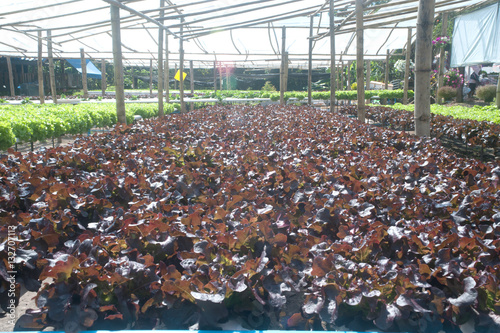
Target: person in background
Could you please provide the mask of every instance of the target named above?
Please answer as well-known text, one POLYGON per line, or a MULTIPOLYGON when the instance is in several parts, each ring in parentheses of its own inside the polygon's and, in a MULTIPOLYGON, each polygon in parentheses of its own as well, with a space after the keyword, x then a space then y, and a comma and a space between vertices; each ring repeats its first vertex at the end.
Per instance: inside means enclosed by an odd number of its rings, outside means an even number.
POLYGON ((474 96, 477 85, 478 87, 479 81, 479 76, 476 72, 475 70, 470 74, 468 85, 470 89, 469 96, 467 97, 471 98, 474 96))

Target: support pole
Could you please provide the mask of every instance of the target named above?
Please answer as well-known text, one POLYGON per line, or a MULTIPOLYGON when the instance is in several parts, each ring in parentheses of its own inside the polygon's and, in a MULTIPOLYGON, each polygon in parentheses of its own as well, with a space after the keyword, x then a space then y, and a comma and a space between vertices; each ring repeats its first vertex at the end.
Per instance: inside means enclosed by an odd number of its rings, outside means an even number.
POLYGON ((389 67, 390 53, 388 48, 387 50, 385 64, 385 90, 388 90, 389 86, 389 67))
POLYGON ((42 34, 42 30, 38 31, 38 57, 37 61, 38 73, 38 78, 39 92, 40 104, 44 104, 45 102, 44 82, 43 77, 43 51, 42 34))
POLYGON ((214 62, 213 74, 214 78, 214 91, 216 94, 217 90, 217 63, 215 60, 214 62))
POLYGON ((286 28, 284 25, 282 28, 282 41, 281 58, 282 56, 281 62, 280 83, 280 105, 284 105, 285 104, 284 95, 286 89, 285 84, 286 86, 285 79, 285 75, 286 53, 286 28))
POLYGON ((180 65, 179 63, 180 75, 180 82, 179 86, 180 94, 181 111, 183 114, 186 110, 186 108, 184 100, 184 77, 183 73, 184 69, 184 57, 183 38, 184 20, 185 19, 181 18, 180 34, 181 38, 179 40, 180 47, 179 49, 180 65))
POLYGON ((52 44, 51 30, 47 30, 48 55, 49 63, 49 72, 51 91, 53 102, 53 103, 57 103, 57 95, 56 88, 55 71, 53 59, 52 44))
POLYGON ((227 65, 225 66, 226 82, 226 90, 231 90, 230 81, 230 72, 227 65))
MULTIPOLYGON (((445 51, 443 46, 440 50, 439 68, 438 83, 438 89, 436 89, 436 101, 437 99, 438 104, 443 104, 444 100, 441 98, 437 97, 437 92, 439 88, 443 87, 444 79, 445 56, 445 51)), ((442 13, 442 19, 441 36, 445 36, 447 32, 448 22, 448 14, 449 13, 446 12, 442 13)))
POLYGON ((432 35, 434 16, 435 0, 420 0, 418 10, 416 40, 416 53, 417 55, 415 65, 415 104, 414 113, 416 136, 430 136, 430 82, 429 78, 432 67, 432 35))
POLYGON ((169 35, 168 31, 165 31, 165 66, 164 70, 165 74, 165 81, 164 85, 165 85, 166 102, 170 104, 170 89, 169 85, 170 79, 170 69, 169 48, 169 43, 168 39, 169 35))
POLYGON ((124 78, 123 63, 121 45, 120 16, 119 9, 120 8, 113 5, 110 6, 111 16, 112 37, 114 66, 114 74, 115 94, 116 102, 117 122, 120 124, 126 124, 125 98, 124 87, 124 78))
POLYGON ((330 47, 331 45, 330 53, 331 61, 330 86, 330 111, 333 112, 335 111, 336 97, 335 99, 336 85, 336 73, 335 50, 335 36, 334 13, 334 0, 330 0, 330 7, 329 11, 330 23, 330 47))
MULTIPOLYGON (((286 93, 288 90, 288 56, 288 52, 285 52, 285 71, 283 73, 283 82, 285 90, 286 93)), ((286 105, 286 102, 285 103, 286 105)))
MULTIPOLYGON (((167 93, 168 89, 168 82, 169 78, 167 72, 168 74, 168 69, 167 60, 164 60, 164 68, 163 66, 164 72, 164 86, 165 96, 167 99, 168 95, 167 93)), ((165 33, 166 35, 166 32, 165 33)))
POLYGON ((223 81, 222 68, 222 64, 223 63, 219 62, 219 77, 220 89, 221 93, 223 89, 223 81))
POLYGON ((82 73, 83 99, 87 99, 89 98, 88 91, 87 72, 87 65, 85 57, 84 49, 82 47, 80 50, 81 61, 82 73))
POLYGON ((363 20, 363 0, 356 0, 356 23, 357 45, 356 71, 357 75, 357 113, 358 119, 361 123, 365 123, 365 101, 364 78, 364 72, 363 45, 364 41, 363 20))
MULTIPOLYGON (((463 83, 459 83, 459 86, 458 86, 456 99, 457 103, 462 103, 464 98, 463 93, 463 83)), ((459 67, 459 74, 463 77, 465 77, 465 67, 459 67)))
MULTIPOLYGON (((164 42, 163 35, 164 31, 163 28, 159 27, 158 38, 158 115, 160 118, 164 117, 164 102, 163 98, 164 82, 163 55, 164 50, 163 45, 163 40, 164 42)), ((160 8, 163 8, 165 4, 165 0, 160 0, 160 8)), ((162 20, 164 16, 164 10, 160 10, 160 20, 162 20)))
POLYGON ((351 71, 352 61, 348 61, 347 68, 347 90, 351 90, 351 83, 352 85, 351 78, 351 71))
MULTIPOLYGON (((178 69, 178 66, 176 62, 174 69, 174 73, 177 73, 178 69)), ((174 88, 176 91, 178 87, 177 86, 177 82, 178 81, 174 80, 174 88)))
MULTIPOLYGON (((194 61, 190 60, 190 81, 191 95, 194 96, 194 71, 193 62, 194 61)), ((193 111, 194 109, 194 104, 192 101, 190 104, 190 110, 193 111)))
POLYGON ((308 63, 308 105, 312 105, 312 61, 313 41, 313 33, 314 17, 312 14, 310 18, 309 40, 309 44, 308 63))
POLYGON ((405 72, 404 87, 403 104, 408 104, 408 90, 409 86, 410 68, 411 48, 411 46, 412 28, 408 28, 408 35, 407 40, 406 55, 405 72))
POLYGON ((12 64, 11 59, 10 57, 6 57, 7 63, 9 80, 10 92, 11 96, 14 97, 15 95, 14 78, 12 64))
MULTIPOLYGON (((341 64, 340 79, 340 85, 339 90, 343 91, 344 89, 344 72, 345 66, 344 68, 344 63, 341 59, 341 64)), ((341 58, 342 58, 342 52, 341 54, 341 58)))
POLYGON ((152 97, 153 92, 153 59, 150 59, 150 72, 149 85, 150 93, 150 97, 152 97))
POLYGON ((101 61, 101 89, 102 97, 104 98, 106 94, 107 84, 107 79, 106 66, 106 62, 103 58, 101 61))
POLYGON ((132 89, 137 89, 138 87, 138 78, 136 77, 135 68, 134 66, 131 67, 132 83, 132 89))
POLYGON ((371 88, 371 62, 372 61, 368 60, 366 62, 366 85, 365 89, 367 90, 370 90, 371 88))
POLYGON ((67 79, 65 71, 65 65, 64 67, 65 61, 64 59, 60 59, 59 62, 61 70, 60 77, 61 79, 60 84, 62 85, 62 89, 63 89, 67 88, 68 84, 67 83, 67 79))

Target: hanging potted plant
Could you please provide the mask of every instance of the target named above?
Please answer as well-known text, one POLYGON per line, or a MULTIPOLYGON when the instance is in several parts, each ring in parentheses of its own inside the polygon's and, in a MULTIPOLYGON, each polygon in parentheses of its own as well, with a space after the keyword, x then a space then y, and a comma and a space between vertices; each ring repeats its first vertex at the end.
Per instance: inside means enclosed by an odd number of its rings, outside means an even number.
POLYGON ((451 37, 447 36, 437 36, 432 42, 433 45, 438 49, 444 48, 446 50, 444 51, 449 51, 449 49, 451 45, 451 37))

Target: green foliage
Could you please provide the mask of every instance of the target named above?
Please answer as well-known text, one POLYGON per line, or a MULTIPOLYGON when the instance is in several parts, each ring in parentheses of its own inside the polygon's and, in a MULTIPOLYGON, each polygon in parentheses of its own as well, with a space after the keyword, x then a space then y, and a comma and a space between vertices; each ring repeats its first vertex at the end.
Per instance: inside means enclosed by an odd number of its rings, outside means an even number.
MULTIPOLYGON (((94 127, 111 127, 117 122, 116 109, 116 105, 109 103, 104 103, 100 104, 79 104, 75 105, 65 104, 46 104, 42 105, 36 104, 12 105, 6 105, 0 106, 0 123, 8 125, 15 138, 21 142, 40 141, 55 137, 59 137, 66 134, 79 134, 84 133, 94 127)), ((126 104, 126 117, 128 123, 132 123, 135 115, 141 115, 144 119, 158 116, 158 106, 155 104, 126 104)), ((3 137, 5 131, 1 129, 2 137, 1 141, 4 146, 11 143, 8 132, 5 132, 5 141, 3 137)), ((170 113, 174 111, 175 104, 165 104, 165 113, 170 113)))
POLYGON ((15 143, 15 137, 11 127, 9 123, 5 122, 0 122, 0 150, 5 150, 10 147, 15 143))
POLYGON ((451 99, 456 97, 457 95, 457 89, 449 86, 444 86, 440 88, 439 88, 437 93, 438 97, 442 98, 446 100, 451 100, 451 99))
POLYGON ((261 90, 264 91, 272 91, 270 92, 276 91, 276 87, 272 84, 271 83, 270 81, 266 81, 264 86, 263 86, 261 90))
POLYGON ((272 101, 279 101, 280 99, 280 94, 274 93, 270 95, 271 102, 272 101))
POLYGON ((489 103, 493 101, 496 95, 496 86, 494 85, 488 85, 484 86, 480 86, 476 91, 477 97, 483 100, 485 101, 483 102, 489 103))
MULTIPOLYGON (((500 114, 495 106, 486 106, 482 107, 477 105, 473 107, 459 106, 452 106, 452 107, 443 105, 433 104, 431 106, 431 113, 439 115, 448 116, 459 119, 466 119, 480 121, 487 121, 495 123, 500 125, 500 114)), ((405 105, 398 103, 387 107, 390 107, 399 110, 403 110, 407 111, 414 112, 414 105, 412 104, 405 105)))
POLYGON ((295 97, 296 97, 298 101, 302 101, 303 100, 307 97, 307 93, 305 92, 296 92, 295 97))
POLYGON ((357 90, 357 82, 355 82, 351 84, 351 90, 357 90))
MULTIPOLYGON (((365 98, 370 99, 373 97, 377 96, 381 99, 400 99, 404 97, 404 89, 400 89, 396 90, 365 90, 365 98)), ((349 91, 336 91, 336 98, 340 100, 357 100, 357 90, 351 90, 349 91)), ((329 92, 324 93, 313 93, 313 99, 329 99, 329 92)), ((408 97, 411 98, 414 96, 414 92, 412 90, 408 90, 408 97)))
POLYGON ((0 99, 0 104, 8 103, 8 100, 1 98, 0 99))
POLYGON ((30 97, 25 97, 21 102, 21 104, 29 104, 33 102, 31 100, 30 97))
POLYGON ((328 92, 324 91, 326 92, 312 92, 312 98, 316 100, 329 100, 330 98, 330 94, 329 90, 328 92))
POLYGON ((340 100, 353 100, 357 99, 357 91, 353 90, 349 90, 351 91, 336 91, 336 98, 340 100))

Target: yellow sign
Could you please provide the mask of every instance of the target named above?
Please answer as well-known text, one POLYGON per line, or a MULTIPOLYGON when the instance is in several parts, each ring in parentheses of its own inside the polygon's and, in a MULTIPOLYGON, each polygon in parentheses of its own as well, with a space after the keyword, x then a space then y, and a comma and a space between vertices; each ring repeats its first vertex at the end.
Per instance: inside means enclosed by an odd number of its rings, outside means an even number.
MULTIPOLYGON (((174 78, 176 79, 174 80, 180 81, 180 70, 178 70, 174 78)), ((185 79, 187 75, 187 74, 183 72, 183 80, 185 80, 185 79)))

